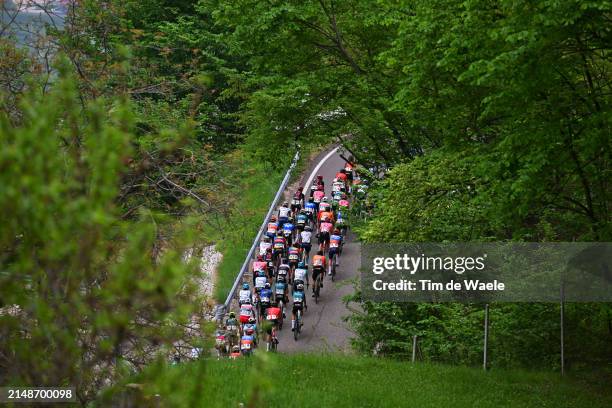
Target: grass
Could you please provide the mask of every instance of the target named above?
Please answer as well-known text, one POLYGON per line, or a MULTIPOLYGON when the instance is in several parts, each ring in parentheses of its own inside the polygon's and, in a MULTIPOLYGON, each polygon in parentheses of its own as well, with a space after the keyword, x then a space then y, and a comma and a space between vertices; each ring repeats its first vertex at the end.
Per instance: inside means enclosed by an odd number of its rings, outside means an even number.
MULTIPOLYGON (((227 159, 234 161, 232 168, 240 168, 243 173, 239 184, 235 189, 233 207, 228 217, 219 217, 211 220, 204 234, 217 244, 217 250, 221 252, 223 256, 221 261, 217 268, 216 284, 214 294, 215 300, 220 303, 224 302, 244 261, 245 257, 278 189, 287 169, 273 169, 265 164, 249 160, 244 152, 238 151, 227 159)), ((302 151, 301 157, 290 178, 290 185, 305 170, 312 147, 307 145, 302 151)))
POLYGON ((147 393, 160 393, 165 406, 238 407, 241 402, 247 407, 465 407, 611 407, 612 403, 610 390, 593 389, 570 378, 560 378, 558 374, 515 370, 494 370, 486 373, 476 368, 458 367, 419 363, 413 364, 377 358, 341 355, 265 355, 235 360, 206 360, 169 368, 154 376, 154 384, 145 387, 147 393))
MULTIPOLYGON (((274 170, 263 164, 242 162, 241 166, 244 173, 235 189, 235 202, 229 216, 216 218, 210 223, 206 235, 212 238, 217 244, 217 250, 221 252, 223 256, 221 261, 217 268, 216 284, 214 294, 215 300, 222 303, 225 299, 243 263, 249 249, 284 175, 286 170, 274 170)), ((242 160, 246 159, 242 154, 242 160)))

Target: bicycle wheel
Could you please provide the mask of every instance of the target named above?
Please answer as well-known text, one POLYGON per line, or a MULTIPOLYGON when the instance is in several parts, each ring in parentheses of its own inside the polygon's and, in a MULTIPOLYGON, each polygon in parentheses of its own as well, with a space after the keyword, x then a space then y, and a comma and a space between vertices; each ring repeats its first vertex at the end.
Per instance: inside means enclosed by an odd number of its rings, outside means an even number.
POLYGON ((334 281, 335 281, 336 269, 336 256, 335 254, 330 262, 331 272, 331 280, 334 281))
MULTIPOLYGON (((315 297, 315 303, 318 304, 319 295, 320 289, 320 276, 321 275, 317 276, 317 280, 316 280, 314 289, 315 297)), ((324 273, 323 271, 322 273, 324 273)))
POLYGON ((301 329, 301 311, 299 310, 298 309, 296 317, 296 321, 294 331, 294 340, 297 341, 299 336, 299 333, 301 329))
POLYGON ((278 326, 279 330, 282 330, 284 319, 284 315, 283 317, 284 311, 284 304, 282 300, 281 299, 278 303, 278 306, 281 312, 281 316, 279 317, 279 321, 278 326))

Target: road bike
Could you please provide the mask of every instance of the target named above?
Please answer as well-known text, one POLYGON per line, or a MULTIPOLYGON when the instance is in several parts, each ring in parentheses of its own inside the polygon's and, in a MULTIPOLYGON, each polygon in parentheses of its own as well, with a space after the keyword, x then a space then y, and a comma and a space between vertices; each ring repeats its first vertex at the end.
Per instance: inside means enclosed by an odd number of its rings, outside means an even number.
POLYGON ((295 327, 293 332, 294 334, 294 340, 297 341, 300 333, 301 333, 302 317, 302 312, 299 308, 296 313, 295 327))
POLYGON ((320 295, 321 281, 322 276, 321 276, 324 272, 325 271, 321 271, 317 276, 317 277, 313 285, 314 296, 315 298, 315 303, 318 304, 319 296, 320 295))
POLYGON ((270 352, 276 352, 279 341, 277 335, 276 326, 273 326, 269 340, 267 344, 267 351, 270 352))
POLYGON ((338 254, 334 253, 329 261, 328 271, 332 281, 335 281, 336 269, 336 262, 338 254))

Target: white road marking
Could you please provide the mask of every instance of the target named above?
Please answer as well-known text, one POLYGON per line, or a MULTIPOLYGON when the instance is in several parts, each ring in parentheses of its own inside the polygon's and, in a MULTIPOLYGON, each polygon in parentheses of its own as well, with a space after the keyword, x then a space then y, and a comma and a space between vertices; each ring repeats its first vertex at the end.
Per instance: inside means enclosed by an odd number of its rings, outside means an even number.
POLYGON ((322 166, 340 147, 341 146, 337 146, 337 147, 330 151, 317 165, 313 170, 304 186, 302 193, 306 196, 308 196, 309 195, 310 187, 316 175, 322 166))

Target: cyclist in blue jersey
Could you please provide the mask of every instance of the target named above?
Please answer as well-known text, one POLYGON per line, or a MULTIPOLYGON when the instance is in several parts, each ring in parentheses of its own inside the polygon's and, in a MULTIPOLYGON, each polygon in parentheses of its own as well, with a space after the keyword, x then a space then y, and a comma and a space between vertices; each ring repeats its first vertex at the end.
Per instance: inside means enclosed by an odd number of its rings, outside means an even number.
POLYGON ((287 246, 291 246, 293 241, 294 235, 295 226, 291 217, 290 219, 289 217, 288 221, 283 224, 283 236, 285 237, 287 246))
POLYGON ((267 308, 270 306, 272 299, 273 294, 272 292, 270 283, 266 282, 268 283, 265 283, 265 287, 261 290, 259 295, 260 297, 260 316, 265 316, 267 308))
POLYGON ((317 206, 314 202, 312 198, 310 198, 308 202, 305 205, 305 210, 309 220, 311 223, 314 222, 315 218, 315 214, 317 213, 317 206))
MULTIPOLYGON (((343 238, 338 228, 335 228, 333 232, 330 236, 330 245, 328 254, 330 262, 330 267, 333 262, 336 265, 338 265, 337 258, 340 253, 340 249, 342 245, 343 238)), ((330 277, 332 274, 331 267, 329 273, 330 277)))

